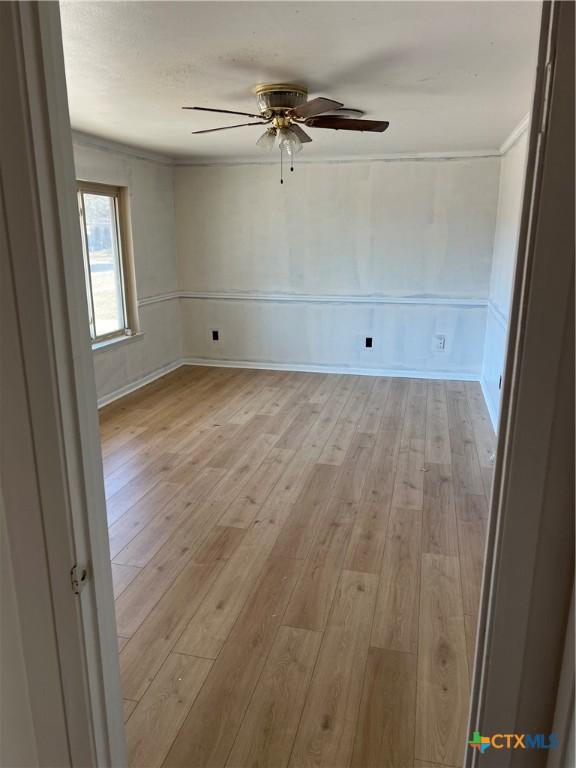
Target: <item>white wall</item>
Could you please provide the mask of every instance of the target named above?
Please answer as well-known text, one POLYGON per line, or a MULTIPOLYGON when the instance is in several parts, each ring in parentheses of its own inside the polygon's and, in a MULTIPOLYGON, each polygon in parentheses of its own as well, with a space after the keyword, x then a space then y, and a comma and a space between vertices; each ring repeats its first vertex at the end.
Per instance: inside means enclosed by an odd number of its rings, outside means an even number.
POLYGON ((503 364, 526 140, 522 136, 502 159, 491 157, 339 163, 300 163, 280 187, 276 164, 172 166, 168 161, 77 134, 74 147, 77 178, 129 187, 141 337, 93 352, 98 394, 101 400, 170 367, 183 359, 334 369, 477 378, 480 374, 493 417, 498 407, 498 382, 503 364), (446 350, 436 349, 436 335, 446 336, 446 350), (366 335, 374 339, 372 351, 363 346, 366 335), (211 329, 219 329, 220 342, 211 341, 211 329))
MULTIPOLYGON (((74 154, 77 179, 128 187, 129 193, 137 294, 139 301, 161 294, 171 294, 178 289, 176 256, 172 166, 163 160, 134 155, 122 148, 104 144, 100 145, 80 135, 74 135, 74 154)), ((181 323, 178 299, 172 298, 140 305, 138 309, 142 336, 94 351, 94 361, 98 396, 101 398, 170 365, 181 358, 181 323)))
POLYGON ((489 297, 489 302, 481 381, 486 401, 495 427, 498 421, 500 402, 500 378, 503 374, 504 368, 509 314, 518 240, 528 138, 527 128, 501 158, 497 213, 489 297))
POLYGON ((496 210, 499 161, 498 157, 299 164, 280 187, 276 164, 175 168, 176 234, 181 292, 194 295, 182 299, 184 353, 187 357, 293 365, 315 365, 478 377, 481 369, 496 210), (433 351, 435 333, 446 335, 446 351, 433 351), (223 340, 214 344, 210 339, 210 330, 217 327, 223 340), (364 349, 365 336, 374 337, 374 349, 364 349))

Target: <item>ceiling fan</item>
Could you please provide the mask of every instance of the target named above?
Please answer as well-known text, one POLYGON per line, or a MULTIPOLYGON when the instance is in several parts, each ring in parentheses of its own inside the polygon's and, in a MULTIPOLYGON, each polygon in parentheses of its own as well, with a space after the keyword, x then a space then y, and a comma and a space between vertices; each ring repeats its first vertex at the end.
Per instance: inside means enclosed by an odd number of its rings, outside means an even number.
POLYGON ((312 138, 301 127, 356 131, 383 132, 388 128, 390 122, 358 119, 364 114, 361 110, 346 109, 342 103, 325 97, 318 97, 308 101, 308 92, 305 86, 290 84, 263 84, 255 87, 254 91, 256 95, 259 114, 222 109, 215 109, 204 107, 182 107, 186 109, 236 115, 255 118, 258 122, 249 122, 205 130, 193 131, 194 134, 210 133, 235 128, 254 125, 267 126, 265 131, 255 143, 264 150, 270 150, 277 146, 283 154, 284 150, 291 158, 302 149, 302 144, 311 142, 312 138))

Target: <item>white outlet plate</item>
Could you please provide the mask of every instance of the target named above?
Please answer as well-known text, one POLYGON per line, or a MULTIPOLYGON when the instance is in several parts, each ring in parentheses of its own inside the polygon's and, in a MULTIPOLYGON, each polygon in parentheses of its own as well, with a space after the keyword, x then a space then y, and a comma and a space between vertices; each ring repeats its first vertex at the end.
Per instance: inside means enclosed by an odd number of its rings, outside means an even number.
POLYGON ((447 352, 447 339, 445 334, 434 334, 432 348, 434 352, 439 354, 443 354, 447 352))

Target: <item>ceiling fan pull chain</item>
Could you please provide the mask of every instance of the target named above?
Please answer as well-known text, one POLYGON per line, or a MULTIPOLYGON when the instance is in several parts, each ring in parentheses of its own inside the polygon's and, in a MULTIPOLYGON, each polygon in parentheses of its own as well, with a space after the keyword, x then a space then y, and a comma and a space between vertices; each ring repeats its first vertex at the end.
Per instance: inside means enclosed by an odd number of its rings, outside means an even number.
POLYGON ((281 172, 280 175, 280 184, 284 184, 283 175, 283 154, 282 147, 280 147, 280 162, 281 160, 280 167, 281 172))

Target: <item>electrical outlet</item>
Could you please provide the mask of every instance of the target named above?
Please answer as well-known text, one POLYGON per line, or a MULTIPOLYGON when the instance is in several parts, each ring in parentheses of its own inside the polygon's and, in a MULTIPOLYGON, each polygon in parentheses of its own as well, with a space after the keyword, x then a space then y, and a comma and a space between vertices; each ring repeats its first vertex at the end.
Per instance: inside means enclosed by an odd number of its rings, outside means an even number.
POLYGON ((220 340, 219 337, 219 330, 216 329, 212 329, 211 332, 212 341, 214 342, 218 342, 220 340))
POLYGON ((371 337, 365 337, 365 348, 373 348, 373 338, 371 337))
POLYGON ((446 352, 446 336, 443 334, 435 334, 433 342, 433 349, 435 352, 442 353, 446 352))

